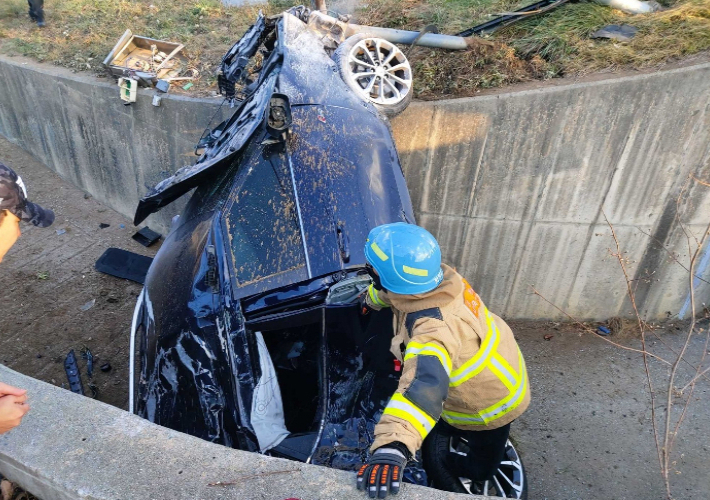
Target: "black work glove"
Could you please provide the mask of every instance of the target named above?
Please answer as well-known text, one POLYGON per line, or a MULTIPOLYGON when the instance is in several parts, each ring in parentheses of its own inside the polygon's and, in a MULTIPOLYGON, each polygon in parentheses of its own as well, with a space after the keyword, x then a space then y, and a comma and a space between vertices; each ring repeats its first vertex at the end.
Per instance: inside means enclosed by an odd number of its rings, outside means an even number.
POLYGON ((362 466, 359 471, 357 477, 357 486, 358 490, 366 490, 370 498, 385 498, 388 493, 397 494, 400 488, 400 483, 404 468, 408 461, 409 450, 403 444, 398 442, 394 442, 377 449, 373 453, 368 463, 362 466))
POLYGON ((367 289, 359 295, 358 299, 359 309, 360 315, 365 315, 369 314, 372 310, 367 302, 367 296, 368 292, 367 289))

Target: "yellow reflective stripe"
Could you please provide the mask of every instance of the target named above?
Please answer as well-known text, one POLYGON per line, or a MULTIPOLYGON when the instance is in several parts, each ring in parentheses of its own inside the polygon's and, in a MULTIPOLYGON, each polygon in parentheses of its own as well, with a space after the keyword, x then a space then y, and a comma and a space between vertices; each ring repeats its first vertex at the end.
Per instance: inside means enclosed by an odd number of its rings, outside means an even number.
POLYGON ((481 418, 479 414, 470 414, 454 412, 444 410, 442 414, 443 419, 451 424, 476 425, 485 425, 486 422, 481 418))
POLYGON ((407 345, 405 353, 404 361, 419 355, 430 355, 435 356, 439 359, 447 374, 450 375, 452 364, 450 357, 446 349, 434 343, 429 343, 423 344, 412 341, 410 341, 407 345))
POLYGON ((369 285, 368 290, 369 296, 373 303, 381 307, 388 307, 388 305, 380 299, 379 298, 377 290, 375 289, 373 285, 369 285))
POLYGON ((403 266, 403 271, 408 274, 417 276, 426 277, 428 276, 428 271, 425 269, 420 269, 411 267, 404 265, 403 266))
POLYGON ((382 414, 387 415, 391 415, 402 419, 412 424, 422 437, 423 440, 433 428, 436 422, 429 416, 408 400, 401 393, 395 393, 382 414))
POLYGON ((525 362, 521 352, 518 352, 520 371, 520 378, 518 382, 504 399, 480 412, 474 414, 470 414, 455 412, 444 410, 441 416, 449 423, 463 425, 485 425, 503 416, 512 411, 520 405, 524 399, 528 388, 528 383, 525 362))
POLYGON ((452 373, 449 386, 454 387, 462 384, 482 371, 486 366, 490 358, 495 351, 500 341, 498 331, 487 308, 484 308, 487 326, 487 334, 478 352, 468 361, 452 373))
POLYGON ((374 242, 370 244, 372 249, 379 258, 383 261, 387 261, 389 257, 388 257, 382 249, 374 242))

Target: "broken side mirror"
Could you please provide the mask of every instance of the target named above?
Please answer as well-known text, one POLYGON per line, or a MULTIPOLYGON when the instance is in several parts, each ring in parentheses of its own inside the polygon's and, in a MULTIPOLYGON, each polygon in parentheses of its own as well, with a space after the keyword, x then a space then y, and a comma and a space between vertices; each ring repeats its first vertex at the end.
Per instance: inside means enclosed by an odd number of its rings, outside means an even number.
POLYGON ((267 115, 266 131, 274 138, 280 138, 283 133, 288 130, 292 123, 291 106, 287 95, 275 93, 270 97, 269 108, 267 115))

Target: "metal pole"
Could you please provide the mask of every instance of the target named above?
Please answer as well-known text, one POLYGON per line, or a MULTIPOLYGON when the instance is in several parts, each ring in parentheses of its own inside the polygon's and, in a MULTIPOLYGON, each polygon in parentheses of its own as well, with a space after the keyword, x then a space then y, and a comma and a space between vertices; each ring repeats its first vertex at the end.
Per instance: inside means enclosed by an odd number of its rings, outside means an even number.
MULTIPOLYGON (((393 43, 409 44, 413 44, 419 35, 419 32, 358 25, 348 24, 345 34, 349 36, 356 33, 366 33, 386 40, 393 43)), ((425 33, 416 43, 416 45, 427 47, 448 49, 455 50, 464 50, 470 48, 470 43, 467 39, 462 37, 429 33, 425 33)))
POLYGON ((325 0, 314 0, 315 9, 319 11, 324 14, 327 14, 327 9, 325 0))

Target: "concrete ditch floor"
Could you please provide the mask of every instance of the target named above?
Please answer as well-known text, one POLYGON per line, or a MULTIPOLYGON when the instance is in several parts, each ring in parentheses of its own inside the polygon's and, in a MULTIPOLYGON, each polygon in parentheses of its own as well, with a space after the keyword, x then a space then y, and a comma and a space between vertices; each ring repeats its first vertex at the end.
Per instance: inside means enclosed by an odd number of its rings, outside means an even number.
MULTIPOLYGON (((110 245, 152 256, 154 249, 146 249, 129 238, 135 230, 128 219, 101 205, 54 174, 20 148, 0 138, 0 160, 19 171, 28 185, 31 199, 54 209, 58 219, 48 230, 24 226, 23 236, 0 266, 3 312, 0 318, 0 362, 24 374, 58 385, 67 383, 61 362, 69 349, 90 348, 97 359, 94 379, 98 400, 126 409, 127 401, 128 332, 135 299, 141 286, 100 274, 93 269, 94 262, 110 245), (103 374, 97 367, 108 360, 113 370, 103 374), (95 305, 84 312, 80 307, 95 298, 95 305), (56 229, 67 229, 66 234, 56 235, 56 229), (99 223, 109 223, 109 228, 99 229, 99 223)), ((638 354, 610 346, 594 335, 579 335, 580 328, 568 324, 511 322, 527 361, 534 400, 529 410, 514 424, 512 434, 527 467, 531 500, 612 499, 664 499, 651 430, 649 401, 642 361, 638 354)), ((710 376, 698 382, 689 413, 678 437, 676 473, 672 477, 675 499, 707 499, 710 495, 710 469, 708 463, 710 420, 710 376)), ((682 344, 683 324, 668 322, 657 332, 666 345, 656 339, 651 351, 668 359, 682 344)), ((660 362, 651 363, 659 401, 664 401, 662 379, 666 374, 660 362)), ((687 358, 694 361, 704 349, 704 338, 693 338, 687 358)), ((638 340, 631 336, 614 339, 637 348, 638 340)), ((84 361, 80 360, 85 386, 87 382, 84 361)), ((681 365, 682 380, 690 373, 681 365)))

